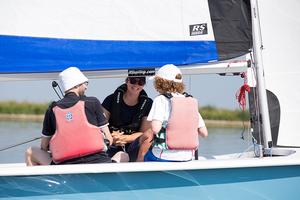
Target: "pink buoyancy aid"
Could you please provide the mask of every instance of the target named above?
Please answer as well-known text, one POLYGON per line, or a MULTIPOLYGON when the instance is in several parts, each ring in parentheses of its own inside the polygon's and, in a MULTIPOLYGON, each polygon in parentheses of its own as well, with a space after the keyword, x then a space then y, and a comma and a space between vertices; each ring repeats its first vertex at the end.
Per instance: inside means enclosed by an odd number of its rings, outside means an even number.
POLYGON ((101 133, 100 128, 96 126, 89 123, 85 114, 84 101, 79 101, 75 105, 69 108, 63 109, 56 106, 53 109, 56 119, 56 131, 50 141, 50 150, 52 154, 52 158, 55 163, 62 162, 74 158, 76 158, 95 153, 105 151, 107 147, 104 142, 103 134, 101 133))
POLYGON ((199 122, 198 103, 196 99, 192 97, 170 97, 171 103, 171 113, 167 124, 166 131, 166 142, 168 149, 173 150, 196 150, 199 144, 198 137, 198 126, 199 122))

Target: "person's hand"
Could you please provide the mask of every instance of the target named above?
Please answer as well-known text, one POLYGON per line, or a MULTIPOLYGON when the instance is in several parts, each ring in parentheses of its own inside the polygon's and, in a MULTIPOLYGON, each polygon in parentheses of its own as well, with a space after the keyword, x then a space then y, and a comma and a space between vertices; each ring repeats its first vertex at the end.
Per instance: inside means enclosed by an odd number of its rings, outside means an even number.
POLYGON ((116 146, 120 146, 124 145, 124 141, 123 143, 124 137, 122 137, 124 133, 124 132, 117 131, 113 131, 111 134, 111 135, 113 139, 113 144, 118 145, 116 146))
POLYGON ((127 143, 127 139, 128 135, 118 135, 120 136, 116 139, 115 144, 117 146, 123 146, 127 143))

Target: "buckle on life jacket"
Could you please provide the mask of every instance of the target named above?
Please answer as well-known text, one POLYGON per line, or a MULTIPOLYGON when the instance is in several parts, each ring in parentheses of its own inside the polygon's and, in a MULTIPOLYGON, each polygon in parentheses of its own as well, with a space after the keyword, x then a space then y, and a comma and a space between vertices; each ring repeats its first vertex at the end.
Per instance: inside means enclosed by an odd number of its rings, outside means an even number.
POLYGON ((154 144, 161 144, 166 142, 165 138, 160 138, 156 136, 154 138, 154 144))
POLYGON ((159 135, 155 135, 153 140, 154 140, 153 144, 155 145, 156 144, 162 144, 166 143, 166 139, 165 136, 161 137, 160 136, 161 134, 165 135, 166 133, 166 128, 163 126, 158 134, 159 135))

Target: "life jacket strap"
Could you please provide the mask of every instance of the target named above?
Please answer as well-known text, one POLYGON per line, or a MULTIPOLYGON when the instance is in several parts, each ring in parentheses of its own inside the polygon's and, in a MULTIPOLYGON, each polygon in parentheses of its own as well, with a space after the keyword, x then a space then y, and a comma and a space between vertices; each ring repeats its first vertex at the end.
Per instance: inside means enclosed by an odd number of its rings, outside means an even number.
MULTIPOLYGON (((170 99, 174 96, 170 93, 165 93, 163 94, 166 98, 170 99)), ((185 92, 181 93, 186 97, 194 97, 192 95, 185 92)))
POLYGON ((161 144, 166 142, 166 139, 164 138, 160 138, 155 136, 154 139, 154 144, 161 144))

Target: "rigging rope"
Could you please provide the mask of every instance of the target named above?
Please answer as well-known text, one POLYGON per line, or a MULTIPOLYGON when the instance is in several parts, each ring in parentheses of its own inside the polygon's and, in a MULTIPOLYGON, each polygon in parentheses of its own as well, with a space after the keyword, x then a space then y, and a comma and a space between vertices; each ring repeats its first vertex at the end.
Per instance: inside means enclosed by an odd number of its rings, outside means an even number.
POLYGON ((2 151, 16 147, 24 144, 29 143, 42 138, 43 137, 37 137, 32 139, 16 144, 12 145, 11 145, 7 147, 0 149, 0 151, 2 151))
MULTIPOLYGON (((244 78, 244 83, 237 92, 236 94, 236 98, 238 101, 239 105, 243 112, 245 110, 246 104, 246 91, 249 92, 250 92, 250 87, 247 83, 247 77, 245 72, 241 74, 241 77, 244 78)), ((245 140, 244 135, 246 129, 245 124, 243 119, 242 123, 243 121, 243 129, 241 133, 241 139, 244 140, 245 140)), ((248 128, 250 126, 249 124, 248 128)))

